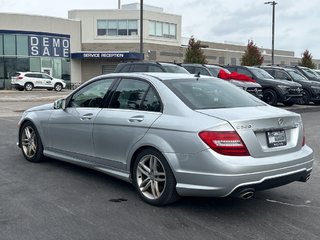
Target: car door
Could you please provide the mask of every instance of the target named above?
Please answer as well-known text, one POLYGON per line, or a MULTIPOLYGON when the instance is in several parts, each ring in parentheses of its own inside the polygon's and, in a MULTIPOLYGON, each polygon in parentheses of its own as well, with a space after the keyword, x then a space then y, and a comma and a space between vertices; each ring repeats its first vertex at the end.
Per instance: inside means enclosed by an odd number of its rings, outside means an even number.
POLYGON ((95 154, 96 158, 96 163, 125 171, 127 162, 127 157, 134 144, 138 142, 146 133, 155 120, 161 115, 161 103, 155 89, 147 81, 136 79, 122 79, 114 92, 107 108, 103 108, 98 114, 94 122, 93 133, 95 154))
POLYGON ((41 74, 41 77, 40 75, 42 82, 42 87, 44 87, 53 88, 53 84, 52 79, 53 81, 52 77, 48 76, 50 75, 45 74, 41 74))
POLYGON ((93 139, 92 137, 93 123, 97 115, 101 110, 101 106, 108 91, 115 79, 110 79, 100 79, 90 83, 81 88, 71 96, 66 109, 57 109, 53 111, 49 120, 48 128, 46 129, 47 133, 50 137, 48 149, 58 154, 61 154, 65 156, 74 158, 78 161, 87 161, 91 159, 94 153, 93 148, 93 139))

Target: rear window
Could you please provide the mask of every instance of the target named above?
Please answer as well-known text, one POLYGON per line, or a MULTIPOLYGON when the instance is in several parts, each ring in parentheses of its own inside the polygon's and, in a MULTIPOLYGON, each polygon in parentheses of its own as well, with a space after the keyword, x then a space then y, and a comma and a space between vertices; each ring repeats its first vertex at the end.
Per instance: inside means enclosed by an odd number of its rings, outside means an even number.
POLYGON ((216 79, 200 78, 199 80, 193 79, 181 79, 165 81, 164 82, 184 103, 192 109, 204 109, 227 108, 244 107, 261 106, 265 105, 261 101, 237 87, 225 81, 216 79))
POLYGON ((167 71, 165 72, 176 73, 184 73, 189 74, 189 72, 187 70, 180 66, 174 65, 162 65, 162 67, 167 71))

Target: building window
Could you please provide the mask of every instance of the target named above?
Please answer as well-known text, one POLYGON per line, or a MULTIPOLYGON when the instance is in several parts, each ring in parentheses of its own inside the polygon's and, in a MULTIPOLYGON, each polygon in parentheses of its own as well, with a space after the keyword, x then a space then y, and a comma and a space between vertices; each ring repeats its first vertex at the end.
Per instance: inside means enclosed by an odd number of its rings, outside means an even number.
POLYGON ((100 36, 122 36, 137 35, 138 31, 137 25, 138 27, 137 21, 139 20, 97 20, 97 35, 100 36))
POLYGON ((28 36, 24 35, 18 35, 16 36, 17 46, 17 55, 20 56, 28 56, 28 36))
POLYGON ((30 57, 30 71, 41 72, 41 58, 39 57, 30 57))
POLYGON ((5 34, 3 38, 4 46, 4 55, 10 55, 15 56, 16 54, 16 40, 15 35, 9 35, 5 34))
POLYGON ((174 24, 163 22, 153 21, 149 21, 149 34, 150 36, 154 36, 168 38, 176 38, 176 24, 174 24))
POLYGON ((3 35, 0 35, 0 56, 4 55, 3 54, 3 35))

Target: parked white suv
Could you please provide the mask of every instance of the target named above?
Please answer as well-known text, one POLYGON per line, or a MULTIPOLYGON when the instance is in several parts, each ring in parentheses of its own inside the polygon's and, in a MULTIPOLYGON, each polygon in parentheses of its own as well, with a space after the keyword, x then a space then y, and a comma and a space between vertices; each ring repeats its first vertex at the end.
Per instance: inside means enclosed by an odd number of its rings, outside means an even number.
POLYGON ((64 80, 54 78, 45 73, 35 72, 17 72, 11 79, 11 83, 12 87, 21 90, 31 91, 34 88, 42 88, 50 90, 54 89, 56 91, 60 91, 64 88, 66 87, 66 82, 65 84, 64 80))

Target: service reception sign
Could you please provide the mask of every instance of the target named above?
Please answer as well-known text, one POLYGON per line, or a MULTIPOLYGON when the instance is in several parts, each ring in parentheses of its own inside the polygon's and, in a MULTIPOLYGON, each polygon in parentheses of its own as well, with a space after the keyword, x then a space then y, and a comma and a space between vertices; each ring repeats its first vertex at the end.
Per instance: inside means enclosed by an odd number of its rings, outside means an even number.
POLYGON ((70 38, 63 37, 47 36, 41 36, 31 35, 33 36, 29 36, 29 56, 34 56, 53 57, 57 57, 70 58, 70 38))

